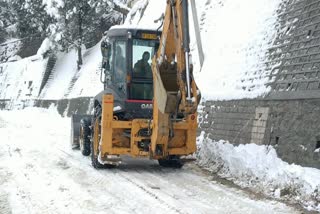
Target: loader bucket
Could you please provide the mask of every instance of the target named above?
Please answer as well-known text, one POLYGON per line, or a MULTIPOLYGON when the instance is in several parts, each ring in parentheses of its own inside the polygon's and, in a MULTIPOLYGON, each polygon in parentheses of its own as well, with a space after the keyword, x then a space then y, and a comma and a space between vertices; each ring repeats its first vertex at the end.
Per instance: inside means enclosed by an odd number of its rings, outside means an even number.
POLYGON ((71 148, 74 149, 78 149, 80 145, 80 123, 81 119, 85 117, 85 115, 81 115, 73 114, 71 117, 71 134, 70 138, 71 148))

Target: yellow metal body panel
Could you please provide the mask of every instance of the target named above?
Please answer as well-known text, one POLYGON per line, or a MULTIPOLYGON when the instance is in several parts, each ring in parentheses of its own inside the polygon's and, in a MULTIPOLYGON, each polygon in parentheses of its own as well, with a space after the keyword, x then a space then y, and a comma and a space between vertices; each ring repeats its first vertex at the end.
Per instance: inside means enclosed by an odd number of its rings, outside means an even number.
MULTIPOLYGON (((152 121, 145 119, 135 119, 131 121, 117 121, 113 116, 113 95, 107 93, 103 98, 101 125, 101 130, 99 130, 98 125, 95 125, 95 133, 93 141, 95 145, 94 149, 99 151, 100 156, 103 161, 108 155, 129 155, 133 157, 149 157, 155 159, 165 158, 169 155, 186 155, 191 154, 196 151, 196 147, 195 143, 196 139, 196 132, 197 128, 196 113, 192 116, 188 116, 186 120, 174 123, 172 125, 174 133, 174 137, 170 138, 169 135, 169 126, 164 124, 169 124, 169 116, 158 111, 154 110, 154 116, 152 121), (147 141, 151 141, 149 152, 145 151, 138 147, 138 143, 144 140, 147 141), (147 137, 139 136, 139 129, 149 129, 153 131, 151 137, 147 137), (163 154, 156 154, 156 145, 162 145, 163 149, 163 154), (125 129, 130 129, 131 137, 123 137, 123 133, 125 129), (101 132, 101 139, 99 142, 99 134, 96 132, 101 132)), ((154 101, 154 105, 156 106, 156 101, 154 101)))

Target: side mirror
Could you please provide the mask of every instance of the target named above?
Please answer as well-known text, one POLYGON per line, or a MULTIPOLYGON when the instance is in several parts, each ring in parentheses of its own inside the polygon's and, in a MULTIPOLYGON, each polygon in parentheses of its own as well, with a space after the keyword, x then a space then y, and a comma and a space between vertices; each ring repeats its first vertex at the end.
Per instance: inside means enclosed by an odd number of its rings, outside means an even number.
POLYGON ((103 40, 101 43, 101 53, 103 58, 102 63, 102 67, 100 76, 100 80, 104 85, 108 80, 112 79, 110 77, 110 72, 111 68, 110 64, 110 60, 112 52, 112 46, 110 42, 106 40, 103 40))
POLYGON ((109 81, 111 80, 110 68, 110 64, 108 60, 107 62, 103 62, 102 65, 100 77, 100 81, 104 84, 109 81))
POLYGON ((110 71, 111 67, 110 69, 110 65, 109 60, 106 61, 102 63, 102 68, 105 69, 105 73, 107 71, 110 71))
POLYGON ((111 55, 112 47, 111 43, 105 40, 101 42, 101 51, 103 58, 105 58, 109 59, 111 55))

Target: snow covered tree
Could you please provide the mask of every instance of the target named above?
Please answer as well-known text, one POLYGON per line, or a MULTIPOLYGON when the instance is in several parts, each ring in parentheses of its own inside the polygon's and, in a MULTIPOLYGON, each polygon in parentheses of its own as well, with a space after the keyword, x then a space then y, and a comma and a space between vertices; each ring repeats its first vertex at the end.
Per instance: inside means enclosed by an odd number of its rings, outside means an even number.
POLYGON ((6 38, 8 33, 6 28, 12 25, 16 22, 15 18, 15 14, 13 10, 10 7, 7 1, 5 0, 0 0, 0 43, 4 42, 6 38))
POLYGON ((18 52, 18 55, 25 57, 35 54, 41 43, 46 36, 46 30, 48 26, 52 19, 46 12, 42 3, 42 0, 0 0, 0 42, 3 42, 6 37, 10 38, 20 38, 22 46, 18 52))
POLYGON ((20 38, 29 37, 32 35, 38 35, 43 37, 48 26, 51 21, 52 21, 50 17, 46 12, 44 9, 44 5, 42 4, 42 0, 10 0, 8 2, 13 10, 15 11, 16 18, 17 32, 20 38))
POLYGON ((115 5, 111 2, 113 1, 101 0, 43 0, 44 5, 46 5, 46 10, 48 14, 55 18, 56 22, 49 26, 49 31, 51 35, 51 40, 58 42, 62 50, 68 50, 71 48, 75 48, 78 54, 77 65, 80 70, 82 63, 82 52, 83 46, 89 47, 98 42, 104 34, 102 33, 112 25, 117 24, 121 22, 122 18, 121 14, 114 10, 115 5))

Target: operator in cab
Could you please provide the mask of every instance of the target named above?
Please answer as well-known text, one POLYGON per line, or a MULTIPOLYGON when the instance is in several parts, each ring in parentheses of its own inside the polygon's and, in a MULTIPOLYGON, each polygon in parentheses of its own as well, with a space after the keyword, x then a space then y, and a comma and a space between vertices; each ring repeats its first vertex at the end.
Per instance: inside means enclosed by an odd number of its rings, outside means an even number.
POLYGON ((135 64, 134 67, 134 73, 136 77, 145 78, 152 78, 152 72, 150 64, 148 62, 150 58, 150 53, 147 51, 145 51, 142 56, 142 59, 138 60, 135 64))

